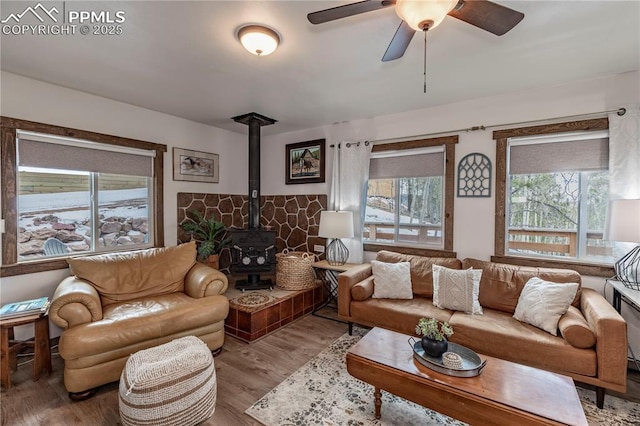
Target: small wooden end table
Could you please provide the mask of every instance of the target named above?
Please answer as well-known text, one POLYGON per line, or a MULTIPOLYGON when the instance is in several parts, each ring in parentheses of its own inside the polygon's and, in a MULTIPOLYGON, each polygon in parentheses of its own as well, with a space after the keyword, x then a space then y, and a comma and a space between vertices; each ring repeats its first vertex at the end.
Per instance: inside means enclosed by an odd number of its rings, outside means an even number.
POLYGON ((427 368, 413 358, 413 350, 408 342, 410 336, 380 328, 374 328, 348 351, 346 357, 347 370, 353 376, 375 387, 374 396, 375 415, 379 420, 381 408, 381 389, 449 416, 471 424, 518 425, 552 425, 567 424, 579 426, 587 426, 587 421, 573 381, 570 377, 483 355, 488 361, 479 376, 466 378, 449 376, 427 368))
POLYGON ((33 347, 34 356, 33 363, 33 380, 36 381, 40 378, 41 372, 46 371, 48 375, 52 372, 49 334, 49 328, 48 313, 43 314, 36 314, 24 317, 14 318, 0 320, 0 377, 1 385, 6 389, 11 388, 10 370, 17 370, 17 354, 24 346, 33 347), (14 327, 28 324, 34 324, 34 337, 33 341, 16 341, 14 338, 14 327))

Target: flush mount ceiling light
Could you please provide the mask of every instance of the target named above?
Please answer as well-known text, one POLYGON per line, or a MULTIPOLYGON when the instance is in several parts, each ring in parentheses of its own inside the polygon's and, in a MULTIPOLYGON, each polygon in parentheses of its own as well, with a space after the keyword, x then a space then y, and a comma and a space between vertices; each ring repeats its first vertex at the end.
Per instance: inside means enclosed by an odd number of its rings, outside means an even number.
POLYGON ((251 53, 258 56, 265 56, 274 52, 280 43, 280 36, 273 30, 264 26, 258 25, 247 25, 239 29, 237 35, 239 40, 245 49, 251 53))

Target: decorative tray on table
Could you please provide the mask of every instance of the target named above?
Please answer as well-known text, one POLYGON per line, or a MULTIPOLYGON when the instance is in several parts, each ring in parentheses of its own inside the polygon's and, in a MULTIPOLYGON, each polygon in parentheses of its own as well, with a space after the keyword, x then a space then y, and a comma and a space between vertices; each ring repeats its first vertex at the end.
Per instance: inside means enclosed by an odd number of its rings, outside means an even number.
POLYGON ((409 343, 412 347, 415 359, 421 364, 435 371, 448 375, 458 377, 473 377, 479 375, 486 364, 487 360, 483 360, 473 351, 461 345, 455 343, 449 342, 447 351, 443 356, 447 353, 453 353, 458 355, 460 359, 460 363, 459 367, 453 368, 446 365, 443 361, 443 357, 433 357, 425 353, 420 341, 413 338, 409 338, 409 343))

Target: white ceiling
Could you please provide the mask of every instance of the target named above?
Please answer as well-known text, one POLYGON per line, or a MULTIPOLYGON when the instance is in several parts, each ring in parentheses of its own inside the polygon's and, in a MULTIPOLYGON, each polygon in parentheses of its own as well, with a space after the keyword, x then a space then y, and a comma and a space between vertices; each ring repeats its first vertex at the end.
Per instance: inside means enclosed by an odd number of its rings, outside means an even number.
MULTIPOLYGON (((384 64, 380 60, 400 21, 392 7, 320 25, 311 25, 306 18, 307 13, 347 3, 342 1, 148 1, 66 2, 67 9, 126 11, 122 35, 0 36, 2 70, 234 131, 245 133, 247 127, 233 122, 230 117, 254 111, 280 121, 264 129, 269 134, 394 113, 609 74, 640 69, 640 1, 496 1, 526 14, 522 22, 501 38, 450 17, 429 34, 427 57, 427 94, 422 93, 422 33, 415 36, 403 58, 384 64), (246 52, 235 38, 236 29, 246 23, 263 23, 279 31, 283 42, 274 54, 260 58, 246 52)), ((10 12, 19 12, 34 2, 3 2, 0 14, 3 20, 10 12)))

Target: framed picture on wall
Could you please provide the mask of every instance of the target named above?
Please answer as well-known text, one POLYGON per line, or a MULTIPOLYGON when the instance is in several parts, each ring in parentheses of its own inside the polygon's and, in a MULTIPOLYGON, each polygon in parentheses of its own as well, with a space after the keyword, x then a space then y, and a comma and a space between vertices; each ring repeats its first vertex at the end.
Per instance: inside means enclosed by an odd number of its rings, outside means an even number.
POLYGON ((319 139, 310 141, 295 143, 286 145, 285 150, 286 175, 285 184, 320 183, 325 182, 325 139, 319 139))
POLYGON ((217 154, 196 151, 173 147, 173 180, 178 181, 188 181, 214 183, 219 183, 219 155, 217 154))

